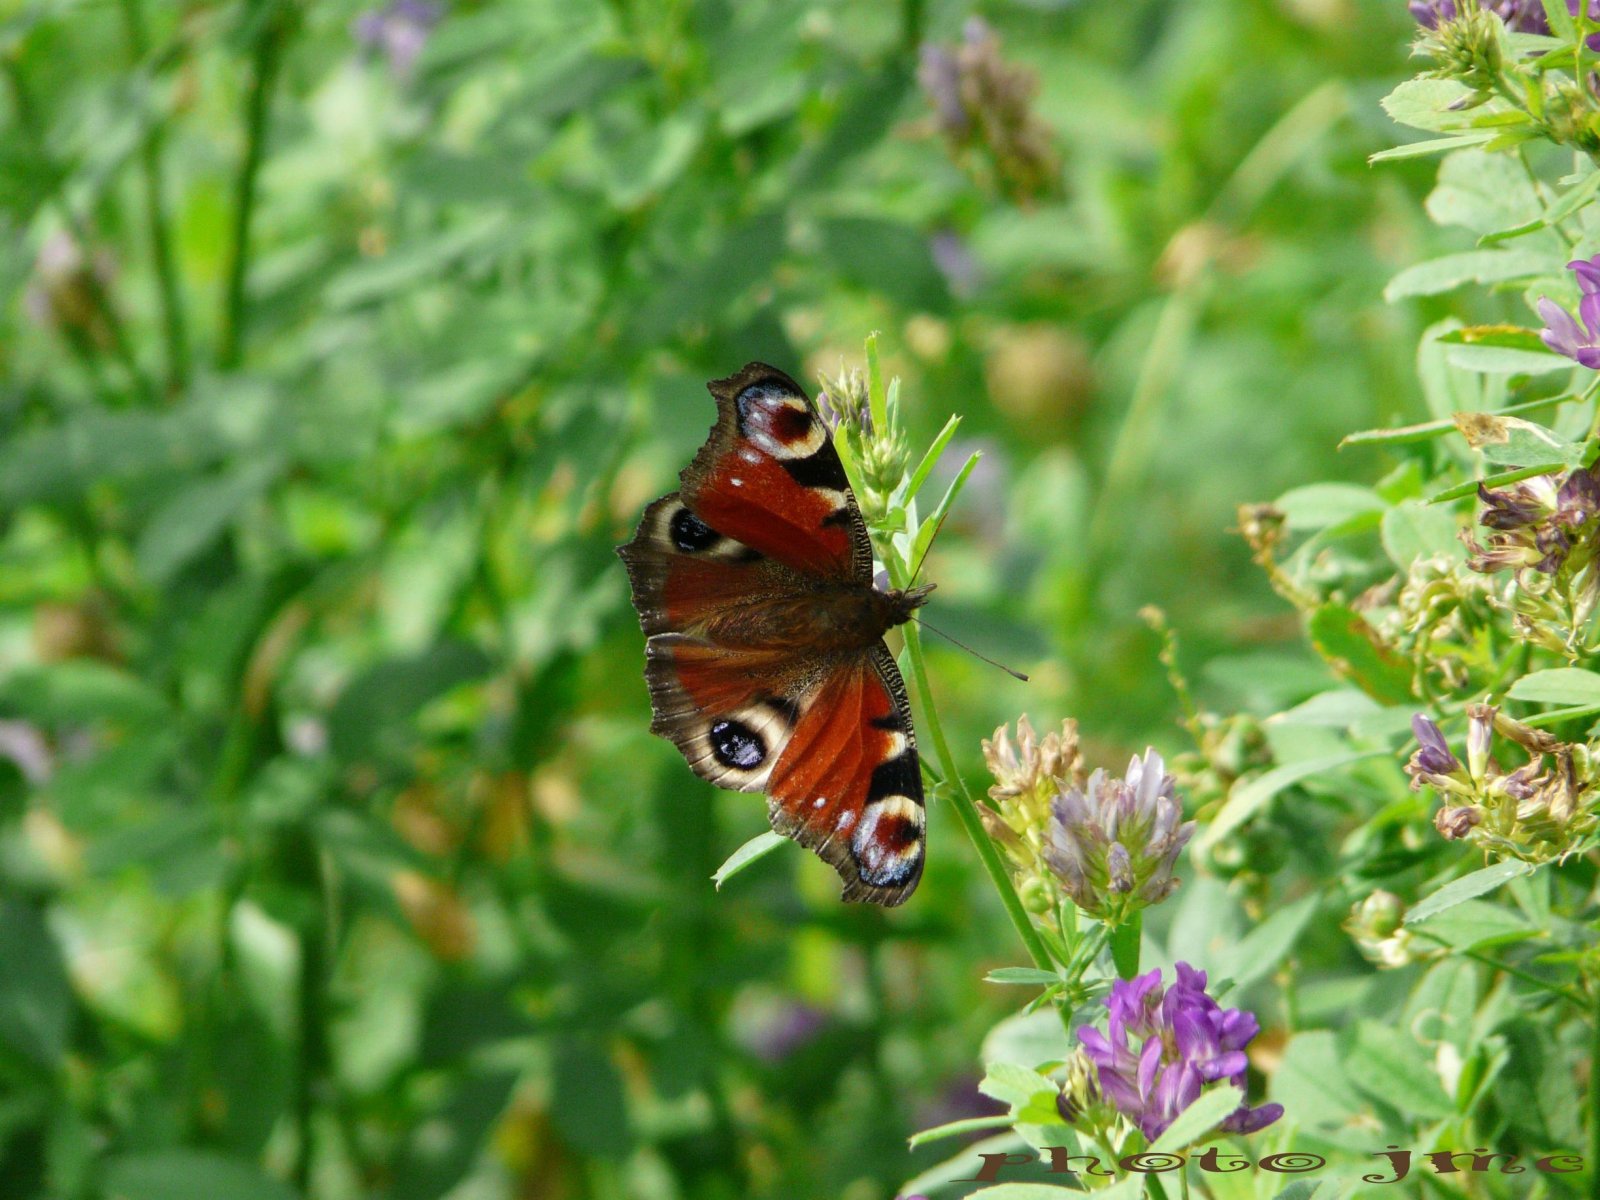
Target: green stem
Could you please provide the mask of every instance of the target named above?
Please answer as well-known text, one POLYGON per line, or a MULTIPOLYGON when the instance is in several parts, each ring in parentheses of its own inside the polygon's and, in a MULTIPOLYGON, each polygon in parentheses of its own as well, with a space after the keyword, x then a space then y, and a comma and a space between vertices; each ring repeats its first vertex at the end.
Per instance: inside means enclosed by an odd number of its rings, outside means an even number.
POLYGON ((1589 1118, 1588 1137, 1589 1195, 1592 1200, 1600 1200, 1600 985, 1592 986, 1593 1004, 1589 1072, 1589 1118))
MULTIPOLYGON (((187 324, 175 269, 165 201, 163 155, 165 134, 162 122, 154 121, 141 149, 142 171, 150 233, 151 253, 158 285, 166 343, 168 392, 174 394, 182 393, 187 387, 189 371, 187 324)), ((142 61, 148 53, 148 40, 141 0, 121 0, 131 50, 136 61, 142 61)))
POLYGON ((273 4, 274 11, 264 19, 254 50, 252 82, 246 105, 246 150, 236 185, 230 258, 225 287, 223 321, 218 363, 224 369, 236 368, 241 359, 246 308, 245 288, 250 248, 250 234, 257 193, 257 182, 264 151, 271 97, 289 27, 288 4, 273 4))
MULTIPOLYGON (((951 786, 947 790, 950 803, 978 854, 1012 923, 1035 965, 1042 970, 1053 970, 1053 963, 1048 952, 1021 903, 997 848, 984 829, 974 800, 956 769, 927 681, 919 630, 915 622, 910 622, 904 628, 908 672, 919 701, 923 726, 927 731, 937 768, 951 786)), ((904 569, 897 560, 893 565, 898 575, 904 569)))

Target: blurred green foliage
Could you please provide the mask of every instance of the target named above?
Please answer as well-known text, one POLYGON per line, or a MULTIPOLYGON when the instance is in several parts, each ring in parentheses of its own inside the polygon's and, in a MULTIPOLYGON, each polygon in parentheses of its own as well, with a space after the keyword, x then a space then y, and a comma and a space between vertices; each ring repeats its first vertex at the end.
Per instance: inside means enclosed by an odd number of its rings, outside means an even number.
MULTIPOLYGON (((1174 745, 1176 707, 1138 607, 1164 606, 1212 703, 1266 712, 1324 679, 1230 527, 1236 505, 1329 474, 1371 475, 1372 459, 1332 454, 1343 433, 1417 413, 1411 355, 1427 311, 1382 303, 1384 281, 1438 240, 1418 210, 1429 167, 1365 165, 1391 138, 1375 101, 1405 69, 1405 6, 1372 0, 815 4, 710 0, 417 4, 11 0, 0 32, 0 1172, 7 1198, 148 1200, 880 1197, 941 1154, 904 1149, 911 1130, 975 1111, 978 1041, 1015 998, 976 980, 1016 948, 953 821, 934 808, 928 874, 912 905, 891 915, 839 907, 831 872, 797 853, 772 856, 716 894, 708 877, 765 819, 757 799, 707 789, 649 732, 639 635, 613 548, 702 440, 713 413, 702 382, 760 358, 812 380, 877 329, 921 443, 954 411, 985 458, 931 560, 934 623, 1035 675, 1026 687, 939 649, 934 686, 969 770, 981 736, 1025 708, 1046 722, 1070 712, 1109 762, 1146 741, 1174 745), (1058 194, 1019 199, 1000 190, 971 153, 948 154, 915 79, 921 43, 955 43, 975 10, 1040 82, 1034 109, 1061 160, 1058 194)), ((1231 911, 1220 884, 1201 884, 1193 902, 1231 911)))

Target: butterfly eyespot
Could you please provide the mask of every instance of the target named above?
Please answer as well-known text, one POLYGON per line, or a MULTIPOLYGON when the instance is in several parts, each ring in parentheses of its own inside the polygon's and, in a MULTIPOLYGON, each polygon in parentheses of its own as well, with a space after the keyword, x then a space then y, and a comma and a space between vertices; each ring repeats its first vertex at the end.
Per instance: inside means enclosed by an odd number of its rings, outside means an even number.
POLYGON ((900 795, 890 795, 867 804, 851 841, 851 849, 864 882, 876 887, 898 886, 916 874, 920 866, 925 817, 923 807, 908 797, 900 795))
POLYGON ((721 535, 712 529, 686 508, 679 508, 670 519, 669 532, 674 544, 679 550, 690 553, 707 550, 721 540, 721 535))
POLYGON ((711 745, 715 755, 724 765, 742 770, 750 770, 760 765, 768 752, 761 736, 748 726, 738 721, 720 720, 712 725, 709 732, 711 745))
POLYGON ((815 417, 804 399, 771 383, 757 383, 741 391, 735 401, 741 430, 759 448, 787 465, 812 458, 827 441, 827 428, 815 417))

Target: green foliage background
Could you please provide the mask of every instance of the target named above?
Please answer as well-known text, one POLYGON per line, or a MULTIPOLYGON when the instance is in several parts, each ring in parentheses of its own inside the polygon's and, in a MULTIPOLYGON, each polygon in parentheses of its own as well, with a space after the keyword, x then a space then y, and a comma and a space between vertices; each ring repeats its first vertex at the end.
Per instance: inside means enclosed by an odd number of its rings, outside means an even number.
MULTIPOLYGON (((1376 102, 1407 70, 1405 5, 1368 0, 1023 3, 467 2, 449 5, 410 72, 358 45, 347 2, 0 4, 0 730, 0 1173, 7 1197, 245 1200, 284 1198, 884 1197, 941 1153, 904 1147, 913 1129, 975 1111, 980 1039, 1017 1001, 981 969, 1018 961, 1014 938, 949 813, 933 808, 928 876, 910 906, 890 914, 839 907, 832 873, 800 853, 776 854, 714 894, 708 876, 765 821, 756 798, 712 791, 649 733, 640 635, 613 550, 703 439, 712 411, 702 383, 762 358, 810 381, 877 331, 921 443, 954 411, 986 457, 933 557, 931 621, 1035 676, 1024 686, 934 646, 940 708, 975 778, 979 738, 1024 710, 1044 725, 1074 714, 1098 762, 1183 742, 1142 604, 1166 608, 1205 702, 1267 713, 1328 684, 1231 529, 1235 507, 1311 478, 1375 475, 1374 453, 1332 449, 1344 432, 1419 414, 1411 356, 1430 311, 1380 299, 1389 276, 1450 242, 1422 220, 1430 166, 1365 162, 1394 139, 1376 102), (942 146, 914 78, 919 42, 953 42, 976 11, 1040 78, 1037 105, 1063 159, 1061 197, 1019 207, 942 146), (49 267, 65 233, 86 249, 75 271, 49 267)), ((1370 972, 1335 935, 1306 951, 1330 979, 1370 972)), ((1190 904, 1233 913, 1237 898, 1185 867, 1190 904)))

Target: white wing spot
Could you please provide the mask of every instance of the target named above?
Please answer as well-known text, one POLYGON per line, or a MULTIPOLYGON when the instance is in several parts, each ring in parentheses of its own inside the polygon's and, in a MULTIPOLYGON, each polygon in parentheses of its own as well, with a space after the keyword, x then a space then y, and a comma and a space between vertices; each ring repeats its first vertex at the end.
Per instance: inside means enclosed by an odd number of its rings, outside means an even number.
POLYGON ((729 480, 732 487, 742 487, 744 481, 741 479, 736 477, 729 480))
POLYGON ((813 807, 817 809, 823 808, 826 804, 826 797, 818 796, 813 800, 813 807))

